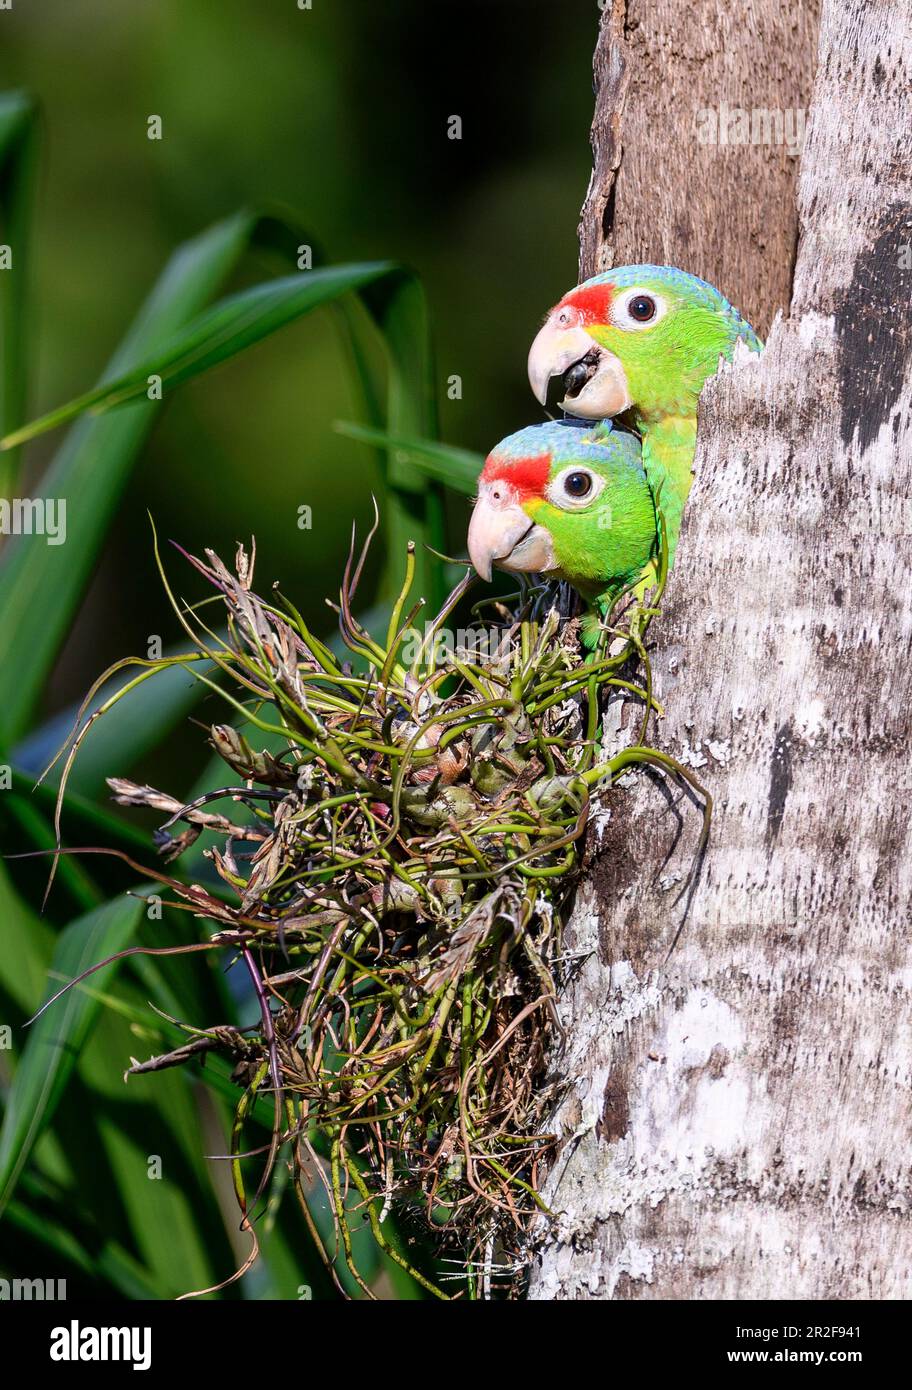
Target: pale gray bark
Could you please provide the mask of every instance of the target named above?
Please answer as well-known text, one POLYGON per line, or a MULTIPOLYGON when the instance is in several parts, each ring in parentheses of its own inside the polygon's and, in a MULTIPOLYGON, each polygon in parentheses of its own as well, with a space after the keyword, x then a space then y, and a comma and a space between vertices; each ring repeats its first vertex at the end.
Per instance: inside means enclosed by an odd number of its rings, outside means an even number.
POLYGON ((669 783, 644 774, 630 791, 610 794, 591 848, 592 866, 570 925, 568 951, 587 953, 561 1006, 570 1041, 557 1069, 571 1083, 557 1120, 563 1143, 545 1194, 561 1215, 532 1272, 532 1298, 895 1298, 912 1296, 912 932, 912 847, 909 666, 912 646, 912 160, 910 10, 905 2, 825 0, 811 122, 797 191, 801 234, 789 315, 774 323, 765 353, 724 370, 704 391, 695 483, 662 616, 651 629, 658 694, 666 710, 654 740, 693 767, 716 801, 710 844, 685 921, 674 886, 689 867, 699 814, 669 783))

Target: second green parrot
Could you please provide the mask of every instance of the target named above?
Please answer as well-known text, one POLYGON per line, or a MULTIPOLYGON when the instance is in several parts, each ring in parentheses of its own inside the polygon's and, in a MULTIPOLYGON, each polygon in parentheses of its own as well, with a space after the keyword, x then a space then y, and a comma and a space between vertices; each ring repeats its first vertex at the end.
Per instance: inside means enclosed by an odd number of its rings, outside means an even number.
POLYGON ((656 548, 656 516, 652 495, 642 466, 639 440, 629 432, 613 429, 610 420, 594 424, 576 420, 530 426, 506 438, 489 454, 482 472, 468 534, 468 550, 474 566, 483 579, 491 579, 492 565, 513 573, 541 573, 547 577, 568 580, 587 601, 590 609, 583 625, 583 640, 589 648, 596 644, 600 622, 621 592, 637 580, 656 548))

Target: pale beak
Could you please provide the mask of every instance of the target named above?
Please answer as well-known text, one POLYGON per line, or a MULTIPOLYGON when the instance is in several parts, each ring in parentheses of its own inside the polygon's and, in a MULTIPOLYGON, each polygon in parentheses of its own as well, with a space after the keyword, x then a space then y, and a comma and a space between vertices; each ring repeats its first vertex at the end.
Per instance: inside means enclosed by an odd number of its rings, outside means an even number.
POLYGON ((549 317, 534 340, 528 357, 528 378, 533 391, 540 404, 547 405, 549 381, 556 376, 564 378, 564 396, 559 408, 582 418, 601 419, 620 413, 632 404, 623 365, 617 357, 602 347, 580 326, 564 329, 549 317))
POLYGON ((518 504, 491 495, 491 490, 483 484, 471 518, 468 534, 468 549, 472 564, 483 580, 491 581, 493 563, 510 572, 544 572, 555 567, 553 548, 549 533, 534 523, 518 504))

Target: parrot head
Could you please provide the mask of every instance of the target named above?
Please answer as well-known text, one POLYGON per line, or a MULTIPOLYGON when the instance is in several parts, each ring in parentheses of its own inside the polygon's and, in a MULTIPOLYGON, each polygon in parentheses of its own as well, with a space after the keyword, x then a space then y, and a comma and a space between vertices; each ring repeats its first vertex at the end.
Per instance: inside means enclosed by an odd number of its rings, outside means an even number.
POLYGON ((751 327, 716 288, 690 274, 669 266, 636 265, 617 268, 590 279, 568 292, 550 312, 532 345, 528 360, 529 381, 538 400, 546 405, 551 378, 560 378, 564 394, 559 406, 571 415, 597 420, 629 410, 639 425, 668 416, 695 416, 699 394, 706 379, 716 372, 720 355, 730 360, 739 337, 753 350, 760 351, 762 345, 751 327))
POLYGON ((588 599, 617 592, 641 572, 653 553, 656 537, 656 517, 652 497, 641 463, 639 439, 604 422, 592 426, 585 422, 560 421, 528 427, 506 438, 489 454, 479 480, 478 493, 469 528, 468 547, 472 563, 482 579, 491 579, 492 564, 512 573, 532 572, 567 580, 588 599))

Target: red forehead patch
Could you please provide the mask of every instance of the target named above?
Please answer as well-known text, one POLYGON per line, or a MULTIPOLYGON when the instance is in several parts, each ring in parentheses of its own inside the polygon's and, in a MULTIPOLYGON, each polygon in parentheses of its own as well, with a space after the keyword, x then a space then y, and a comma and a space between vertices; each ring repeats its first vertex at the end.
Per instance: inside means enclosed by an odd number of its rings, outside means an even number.
POLYGON ((504 481, 516 490, 521 499, 542 494, 548 479, 551 463, 550 454, 546 452, 536 456, 512 457, 501 455, 494 451, 488 456, 480 478, 480 482, 504 481))
POLYGON ((609 319, 609 307, 615 288, 611 282, 577 288, 565 296, 558 307, 568 305, 578 310, 581 314, 583 323, 607 323, 609 319))

